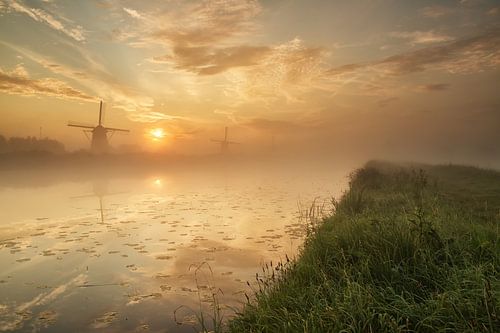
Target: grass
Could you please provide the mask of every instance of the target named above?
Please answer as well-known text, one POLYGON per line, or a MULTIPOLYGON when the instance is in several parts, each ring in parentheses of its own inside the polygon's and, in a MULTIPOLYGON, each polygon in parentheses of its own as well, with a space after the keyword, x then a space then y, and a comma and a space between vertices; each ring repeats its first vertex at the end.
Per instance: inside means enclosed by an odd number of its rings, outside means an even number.
POLYGON ((469 167, 413 165, 401 166, 379 162, 370 162, 352 174, 349 189, 335 205, 335 213, 315 226, 309 234, 298 259, 267 265, 256 277, 258 289, 239 314, 227 323, 227 331, 236 332, 500 332, 500 252, 499 235, 500 213, 500 172, 469 167))

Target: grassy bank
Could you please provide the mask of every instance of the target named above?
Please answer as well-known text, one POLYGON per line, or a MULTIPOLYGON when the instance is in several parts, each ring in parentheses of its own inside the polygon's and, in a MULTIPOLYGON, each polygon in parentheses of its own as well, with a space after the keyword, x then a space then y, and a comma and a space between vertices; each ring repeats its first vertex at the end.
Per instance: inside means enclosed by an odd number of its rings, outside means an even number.
POLYGON ((500 213, 500 172, 457 166, 399 166, 378 162, 370 162, 363 168, 353 173, 349 189, 336 205, 335 213, 317 226, 313 226, 298 260, 269 265, 256 277, 260 287, 241 313, 229 322, 229 330, 235 332, 497 332, 500 327, 500 252, 499 235, 500 213))

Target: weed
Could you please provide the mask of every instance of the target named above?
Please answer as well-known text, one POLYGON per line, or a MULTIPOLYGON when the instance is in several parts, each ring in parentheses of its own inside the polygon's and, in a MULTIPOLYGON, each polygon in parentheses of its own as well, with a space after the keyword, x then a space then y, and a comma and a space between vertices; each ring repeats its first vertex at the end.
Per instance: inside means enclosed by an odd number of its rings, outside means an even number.
POLYGON ((209 278, 205 276, 205 280, 213 280, 213 272, 211 267, 206 261, 198 265, 191 265, 189 269, 194 268, 194 276, 197 288, 199 310, 195 310, 183 305, 176 308, 173 313, 175 322, 179 325, 187 324, 182 320, 180 320, 176 317, 179 310, 186 309, 195 316, 196 320, 192 321, 192 320, 187 323, 196 331, 205 333, 212 332, 223 332, 225 329, 224 310, 218 297, 224 293, 220 288, 215 287, 214 282, 209 282, 208 288, 201 288, 200 279, 199 275, 203 273, 202 269, 207 268, 209 272, 209 278), (210 312, 206 311, 203 305, 204 301, 209 303, 210 308, 210 312), (202 290, 206 289, 209 293, 208 297, 203 297, 202 290))

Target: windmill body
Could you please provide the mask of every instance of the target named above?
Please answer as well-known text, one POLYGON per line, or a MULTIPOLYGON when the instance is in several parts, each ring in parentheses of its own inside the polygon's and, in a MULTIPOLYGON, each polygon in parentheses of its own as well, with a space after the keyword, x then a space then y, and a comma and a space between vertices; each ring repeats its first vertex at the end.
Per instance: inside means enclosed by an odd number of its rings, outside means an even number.
POLYGON ((129 130, 116 128, 107 127, 103 126, 102 121, 102 100, 100 103, 98 126, 85 125, 70 123, 67 125, 71 127, 85 128, 84 133, 91 133, 91 151, 98 154, 101 153, 106 153, 110 151, 109 138, 116 132, 129 132, 129 130))
POLYGON ((92 130, 91 149, 93 152, 97 152, 100 153, 105 152, 109 150, 109 146, 106 128, 101 125, 98 125, 92 130))

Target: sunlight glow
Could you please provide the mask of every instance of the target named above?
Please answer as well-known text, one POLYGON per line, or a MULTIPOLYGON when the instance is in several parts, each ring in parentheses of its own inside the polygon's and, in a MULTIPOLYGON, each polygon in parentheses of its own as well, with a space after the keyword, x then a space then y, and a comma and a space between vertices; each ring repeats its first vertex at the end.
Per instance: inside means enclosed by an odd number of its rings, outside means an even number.
POLYGON ((152 138, 157 141, 162 139, 164 138, 166 134, 164 130, 165 129, 160 128, 150 129, 149 133, 152 138))

